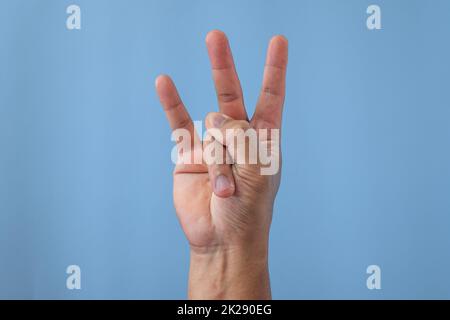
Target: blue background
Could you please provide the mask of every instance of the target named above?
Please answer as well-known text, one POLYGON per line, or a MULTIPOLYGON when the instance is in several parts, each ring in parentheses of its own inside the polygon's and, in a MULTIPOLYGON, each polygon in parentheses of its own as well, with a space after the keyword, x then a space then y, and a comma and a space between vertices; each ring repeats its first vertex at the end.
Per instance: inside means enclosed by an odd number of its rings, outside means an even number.
POLYGON ((273 34, 282 33, 290 39, 290 55, 283 139, 284 161, 282 185, 278 195, 271 234, 270 263, 273 297, 290 299, 309 298, 450 298, 450 86, 450 2, 445 0, 425 1, 330 1, 226 1, 50 0, 1 0, 0 19, 0 298, 186 298, 189 249, 173 210, 170 152, 172 148, 169 128, 154 91, 154 78, 160 73, 171 73, 194 119, 201 120, 207 112, 217 108, 204 41, 207 31, 218 28, 228 33, 249 109, 252 114, 260 85, 267 41, 273 34), (82 30, 66 30, 66 7, 74 2, 82 8, 82 30), (382 31, 369 31, 366 26, 366 8, 375 2, 382 10, 382 31), (66 266, 76 264, 82 268, 82 290, 66 290, 66 266), (366 268, 373 263, 382 268, 382 290, 366 289, 366 268))

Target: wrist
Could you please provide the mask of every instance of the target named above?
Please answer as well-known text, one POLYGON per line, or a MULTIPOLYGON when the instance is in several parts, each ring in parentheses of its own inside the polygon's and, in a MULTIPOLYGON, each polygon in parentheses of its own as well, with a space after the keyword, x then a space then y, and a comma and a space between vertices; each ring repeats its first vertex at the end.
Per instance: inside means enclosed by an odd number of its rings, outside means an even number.
POLYGON ((191 248, 190 260, 189 283, 189 299, 203 299, 246 300, 271 299, 268 265, 268 244, 265 242, 255 245, 231 246, 220 246, 205 249, 191 248))

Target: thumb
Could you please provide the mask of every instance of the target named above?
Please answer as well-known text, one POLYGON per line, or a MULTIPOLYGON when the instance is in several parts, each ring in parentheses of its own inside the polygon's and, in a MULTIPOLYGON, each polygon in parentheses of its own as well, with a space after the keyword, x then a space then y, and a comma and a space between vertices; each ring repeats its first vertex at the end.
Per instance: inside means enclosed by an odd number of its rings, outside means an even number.
POLYGON ((209 134, 219 143, 226 147, 227 153, 232 160, 234 164, 257 164, 257 148, 258 138, 255 130, 251 128, 249 122, 242 120, 236 120, 222 113, 213 112, 208 114, 205 122, 208 134, 209 134))

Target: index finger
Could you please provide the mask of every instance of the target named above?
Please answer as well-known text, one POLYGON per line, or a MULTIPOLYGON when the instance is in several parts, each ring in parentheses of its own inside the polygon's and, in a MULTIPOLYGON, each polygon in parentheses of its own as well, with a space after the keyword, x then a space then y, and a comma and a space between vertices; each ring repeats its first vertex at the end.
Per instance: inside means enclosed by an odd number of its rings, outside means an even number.
POLYGON ((184 105, 172 80, 169 76, 161 75, 156 78, 155 84, 156 90, 171 128, 172 130, 181 129, 187 129, 192 135, 194 132, 194 126, 190 116, 184 105))

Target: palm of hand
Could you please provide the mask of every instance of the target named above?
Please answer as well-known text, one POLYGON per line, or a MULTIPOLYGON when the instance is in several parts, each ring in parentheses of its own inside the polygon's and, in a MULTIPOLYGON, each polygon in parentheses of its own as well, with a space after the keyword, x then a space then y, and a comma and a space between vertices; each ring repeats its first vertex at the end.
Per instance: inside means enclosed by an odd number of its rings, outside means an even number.
POLYGON ((174 171, 174 198, 175 208, 182 227, 192 247, 201 248, 222 245, 226 243, 232 244, 235 237, 241 240, 245 237, 246 229, 267 226, 271 219, 271 207, 274 196, 278 188, 280 178, 280 174, 273 176, 261 176, 256 173, 259 168, 234 170, 234 175, 238 191, 232 196, 225 198, 218 197, 213 191, 207 167, 202 165, 190 166, 176 167, 174 171), (263 210, 256 208, 255 203, 259 205, 263 210))

